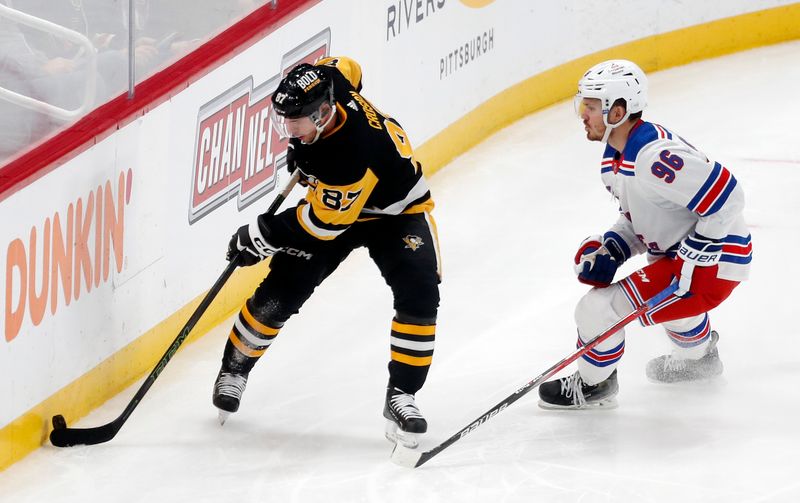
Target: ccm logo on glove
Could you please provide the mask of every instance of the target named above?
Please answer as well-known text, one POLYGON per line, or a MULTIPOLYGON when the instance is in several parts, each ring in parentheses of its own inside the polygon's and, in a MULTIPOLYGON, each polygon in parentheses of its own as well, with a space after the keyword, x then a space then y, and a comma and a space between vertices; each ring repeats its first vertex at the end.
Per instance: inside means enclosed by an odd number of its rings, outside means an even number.
POLYGON ((228 247, 227 257, 229 261, 237 258, 239 266, 251 266, 278 252, 283 252, 291 256, 311 260, 313 255, 300 249, 289 247, 277 247, 271 244, 265 236, 269 236, 269 228, 264 223, 260 215, 253 223, 241 226, 231 238, 228 247))

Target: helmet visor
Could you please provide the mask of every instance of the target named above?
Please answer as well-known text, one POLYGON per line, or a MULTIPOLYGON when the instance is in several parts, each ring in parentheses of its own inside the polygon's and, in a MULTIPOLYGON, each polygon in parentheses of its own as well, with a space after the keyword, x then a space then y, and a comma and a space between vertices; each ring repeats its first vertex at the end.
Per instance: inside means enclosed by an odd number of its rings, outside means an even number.
POLYGON ((579 93, 574 96, 573 101, 574 109, 576 116, 581 117, 585 111, 585 104, 583 98, 580 93, 579 93))
POLYGON ((272 107, 270 113, 273 127, 282 138, 303 138, 317 131, 316 123, 314 119, 314 115, 318 115, 318 111, 309 116, 294 117, 290 118, 280 114, 272 107))
POLYGON ((573 100, 574 108, 577 117, 582 119, 586 115, 591 115, 595 113, 603 113, 601 99, 583 96, 580 92, 575 95, 573 100))

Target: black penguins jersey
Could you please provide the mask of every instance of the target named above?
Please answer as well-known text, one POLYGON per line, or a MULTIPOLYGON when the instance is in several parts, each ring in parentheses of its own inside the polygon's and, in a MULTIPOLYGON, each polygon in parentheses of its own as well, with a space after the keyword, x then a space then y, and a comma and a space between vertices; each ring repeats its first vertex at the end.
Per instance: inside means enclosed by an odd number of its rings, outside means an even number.
POLYGON ((433 204, 420 164, 416 162, 408 136, 397 121, 379 111, 359 93, 361 86, 361 69, 357 62, 347 57, 332 57, 321 60, 315 65, 332 77, 336 110, 335 127, 312 144, 304 144, 297 139, 291 139, 296 165, 309 184, 305 200, 294 209, 296 221, 284 219, 277 227, 276 244, 282 245, 287 232, 300 232, 317 240, 327 241, 335 238, 357 221, 404 213, 418 213, 432 210, 433 204))

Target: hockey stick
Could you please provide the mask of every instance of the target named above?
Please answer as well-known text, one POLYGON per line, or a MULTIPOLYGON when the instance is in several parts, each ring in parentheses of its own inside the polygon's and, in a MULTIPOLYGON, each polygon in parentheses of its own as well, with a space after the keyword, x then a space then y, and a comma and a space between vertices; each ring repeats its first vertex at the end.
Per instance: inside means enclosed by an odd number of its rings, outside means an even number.
MULTIPOLYGON (((97 427, 87 428, 68 428, 63 415, 55 415, 52 419, 53 430, 50 434, 50 442, 57 447, 66 447, 76 445, 92 445, 109 441, 116 435, 171 359, 237 267, 238 261, 238 256, 233 258, 200 303, 194 312, 128 404, 120 416, 108 423, 97 427)), ((299 179, 299 169, 287 183, 285 188, 276 198, 267 210, 266 215, 273 216, 299 179)))
POLYGON ((663 301, 677 290, 677 283, 674 283, 653 297, 647 302, 624 317, 569 355, 523 386, 441 444, 427 451, 417 452, 400 444, 396 444, 391 456, 392 461, 399 465, 411 468, 417 468, 451 445, 476 429, 484 423, 567 366, 607 339, 629 323, 635 320, 663 301))

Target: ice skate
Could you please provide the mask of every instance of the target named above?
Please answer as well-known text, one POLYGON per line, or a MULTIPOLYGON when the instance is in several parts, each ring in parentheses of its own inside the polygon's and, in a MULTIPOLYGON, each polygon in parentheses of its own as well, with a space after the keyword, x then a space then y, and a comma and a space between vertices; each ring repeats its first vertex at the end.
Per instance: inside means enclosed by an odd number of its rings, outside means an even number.
POLYGON ((707 379, 721 375, 723 366, 718 354, 717 344, 719 337, 716 331, 712 331, 710 335, 710 342, 706 354, 698 360, 676 358, 672 355, 666 355, 655 358, 649 361, 646 368, 646 375, 649 380, 660 383, 672 383, 707 379))
POLYGON ((226 372, 221 369, 214 386, 212 402, 219 410, 219 420, 221 425, 224 424, 230 414, 237 411, 239 407, 242 395, 246 386, 248 375, 239 373, 226 372))
POLYGON ((388 387, 383 415, 387 420, 385 432, 386 438, 392 442, 400 444, 408 448, 416 448, 418 444, 418 437, 427 431, 427 422, 415 403, 415 398, 413 394, 406 393, 397 388, 388 387))
POLYGON ((616 368, 607 379, 595 385, 589 385, 583 382, 579 372, 576 372, 570 376, 543 383, 539 389, 539 406, 546 409, 579 409, 602 408, 613 408, 617 406, 616 395, 618 391, 617 373, 616 368))

